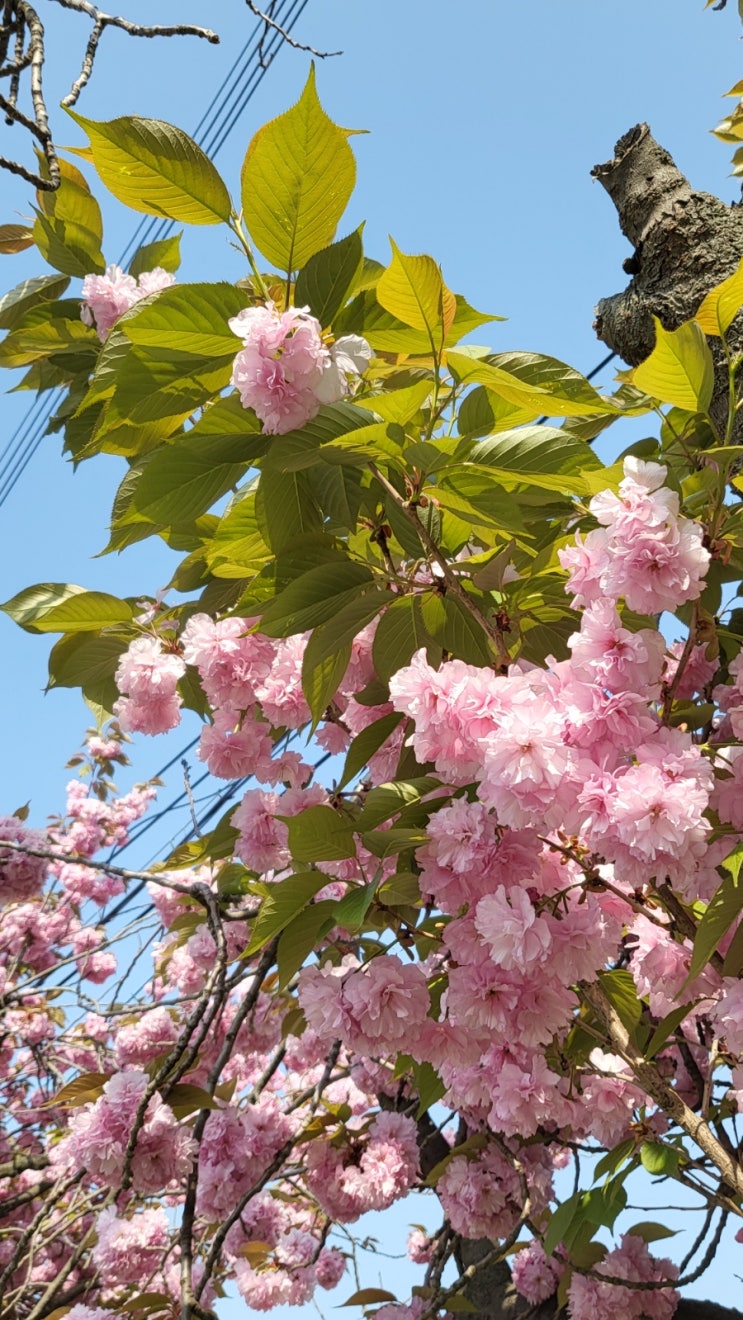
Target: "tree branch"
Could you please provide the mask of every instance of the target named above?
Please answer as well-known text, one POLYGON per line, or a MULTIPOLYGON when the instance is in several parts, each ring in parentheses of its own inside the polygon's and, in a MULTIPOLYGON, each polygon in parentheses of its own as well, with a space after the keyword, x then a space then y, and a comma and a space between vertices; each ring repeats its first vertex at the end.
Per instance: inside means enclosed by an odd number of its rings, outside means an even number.
POLYGON ((270 1, 268 12, 262 11, 253 0, 245 0, 247 6, 253 15, 265 24, 264 31, 261 37, 258 50, 261 67, 267 68, 273 57, 265 58, 264 45, 266 37, 271 30, 277 32, 288 45, 297 50, 303 51, 321 59, 329 58, 342 55, 343 51, 320 51, 309 45, 301 43, 291 36, 287 29, 271 16, 275 0, 270 1))

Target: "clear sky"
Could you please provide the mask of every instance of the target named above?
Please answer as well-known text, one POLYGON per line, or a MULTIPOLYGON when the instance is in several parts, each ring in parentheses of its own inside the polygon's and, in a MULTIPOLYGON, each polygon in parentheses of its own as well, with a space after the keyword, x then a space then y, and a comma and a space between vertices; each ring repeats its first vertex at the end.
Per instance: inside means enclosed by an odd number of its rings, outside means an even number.
MULTIPOLYGON (((590 177, 591 166, 610 157, 617 137, 644 119, 694 185, 730 200, 740 195, 739 184, 728 177, 730 151, 708 133, 726 108, 720 96, 743 75, 737 6, 712 14, 697 0, 474 0, 455 7, 450 0, 309 0, 293 35, 321 50, 343 49, 342 57, 318 62, 318 90, 332 118, 370 133, 351 139, 358 160, 358 187, 341 232, 366 219, 366 251, 385 260, 389 232, 405 251, 428 251, 441 262, 447 283, 477 307, 509 318, 477 334, 498 349, 546 351, 588 372, 605 355, 591 328, 594 303, 627 283, 620 265, 629 252, 607 195, 590 177)), ((59 436, 47 437, 0 513, 0 600, 37 581, 69 581, 122 594, 152 593, 168 580, 176 561, 155 539, 115 557, 91 558, 104 546, 111 500, 124 466, 111 457, 98 458, 74 473, 60 455, 59 436)), ((190 38, 138 42, 118 32, 105 33, 92 80, 77 108, 92 119, 131 113, 163 118, 192 131, 255 23, 241 0, 121 0, 120 11, 142 22, 209 22, 223 37, 219 48, 190 38)), ((65 760, 77 745, 89 716, 78 695, 58 690, 43 698, 49 640, 24 634, 1 614, 3 701, 0 813, 31 799, 35 821, 61 807, 65 760)), ((296 100, 306 77, 309 56, 286 48, 276 59, 217 160, 234 193, 246 144, 257 127, 296 100)), ((58 141, 81 144, 80 130, 54 107, 76 74, 89 27, 87 19, 41 2, 49 37, 48 91, 58 141)), ((224 230, 209 228, 186 233, 181 279, 238 278, 245 271, 224 230)), ((139 219, 100 194, 104 211, 107 260, 117 260, 139 219)), ((725 1300, 734 1273, 743 1274, 743 1247, 732 1247, 693 1292, 725 1300)), ((169 739, 140 740, 134 755, 138 778, 153 772, 187 741, 182 732, 169 739)), ((31 187, 0 174, 0 224, 28 213, 31 187)), ((33 252, 0 259, 1 288, 46 270, 33 252)), ((25 415, 30 396, 10 393, 1 400, 0 450, 25 415)), ((27 150, 19 131, 0 129, 0 153, 27 150)), ((396 1230, 422 1213, 410 1203, 400 1208, 396 1230)))

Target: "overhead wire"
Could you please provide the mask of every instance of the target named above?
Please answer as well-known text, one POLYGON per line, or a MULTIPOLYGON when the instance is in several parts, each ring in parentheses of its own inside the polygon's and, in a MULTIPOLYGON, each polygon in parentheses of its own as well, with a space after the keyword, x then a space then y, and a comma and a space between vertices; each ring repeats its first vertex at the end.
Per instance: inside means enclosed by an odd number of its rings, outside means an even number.
MULTIPOLYGON (((213 96, 192 136, 207 154, 213 157, 221 150, 284 42, 283 32, 273 29, 267 34, 259 24, 235 60, 220 88, 213 96)), ((0 508, 4 504, 38 449, 47 431, 47 427, 64 395, 59 390, 37 398, 21 421, 0 455, 0 508)), ((173 221, 153 217, 143 217, 119 259, 119 265, 127 264, 139 246, 164 237, 176 227, 173 221)), ((279 27, 289 34, 310 0, 280 0, 274 18, 279 27)))

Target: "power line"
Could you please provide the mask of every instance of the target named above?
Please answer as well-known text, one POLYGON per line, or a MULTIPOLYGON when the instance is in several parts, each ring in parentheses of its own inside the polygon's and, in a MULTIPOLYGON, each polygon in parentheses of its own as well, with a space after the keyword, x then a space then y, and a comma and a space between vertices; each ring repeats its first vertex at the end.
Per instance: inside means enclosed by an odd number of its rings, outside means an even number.
MULTIPOLYGON (((212 99, 192 136, 212 158, 220 151, 284 42, 281 32, 272 29, 266 38, 260 25, 238 55, 219 90, 212 99)), ((39 447, 46 433, 47 426, 64 395, 61 390, 36 400, 11 437, 0 458, 0 493, 0 508, 4 504, 39 447)), ((165 236, 175 227, 172 221, 146 217, 139 224, 121 256, 119 264, 127 262, 139 246, 165 236)), ((308 0, 283 0, 283 6, 277 10, 276 19, 285 32, 290 32, 306 7, 308 0)))

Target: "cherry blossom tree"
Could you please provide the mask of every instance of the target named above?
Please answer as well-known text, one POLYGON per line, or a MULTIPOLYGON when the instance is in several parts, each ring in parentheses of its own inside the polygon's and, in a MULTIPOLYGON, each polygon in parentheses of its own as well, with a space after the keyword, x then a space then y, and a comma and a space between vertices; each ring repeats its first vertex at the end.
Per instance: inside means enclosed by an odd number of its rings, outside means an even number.
MULTIPOLYGON (((0 299, 0 363, 26 369, 26 388, 66 391, 57 417, 72 459, 123 454, 129 467, 113 503, 111 549, 157 535, 182 556, 166 593, 128 600, 63 582, 30 586, 2 607, 24 629, 60 635, 49 656, 51 682, 79 687, 96 715, 60 818, 43 826, 18 813, 0 819, 0 962, 3 1002, 0 1084, 6 1114, 0 1154, 0 1318, 212 1320, 229 1285, 256 1311, 305 1302, 349 1276, 349 1301, 381 1320, 422 1320, 471 1310, 490 1317, 567 1314, 574 1320, 736 1316, 735 1310, 681 1299, 714 1260, 725 1224, 743 1219, 739 1118, 743 1105, 743 620, 730 603, 743 572, 738 433, 743 251, 737 214, 726 209, 715 261, 679 316, 661 300, 658 245, 714 241, 689 215, 712 216, 643 126, 624 137, 600 175, 638 239, 638 264, 622 305, 636 344, 612 394, 601 393, 569 365, 535 353, 493 352, 461 342, 496 319, 449 289, 435 260, 393 247, 386 265, 364 254, 361 230, 335 237, 356 178, 349 135, 324 113, 312 73, 299 100, 249 143, 236 203, 210 159, 179 129, 152 119, 93 121, 73 112, 100 180, 124 205, 193 225, 225 225, 246 256, 240 282, 179 283, 177 239, 140 248, 127 272, 105 262, 99 208, 80 169, 62 160, 57 191, 38 191, 39 218, 24 240, 56 268, 0 299), (199 757, 217 779, 251 781, 236 809, 142 873, 110 859, 156 794, 152 783, 120 795, 112 782, 130 734, 156 737, 179 725, 188 710, 201 721, 199 757), (407 1250, 421 1272, 412 1297, 353 1285, 353 1227, 368 1210, 386 1210, 416 1188, 439 1201, 439 1231, 413 1230, 407 1250), (642 1220, 613 1233, 633 1188, 647 1173, 686 1194, 699 1214, 694 1239, 680 1264, 663 1256, 667 1225, 642 1220), (649 437, 623 448, 622 422, 647 416, 649 437), (616 428, 615 462, 603 464, 592 441, 616 428), (555 1178, 572 1169, 572 1194, 555 1178)), ((615 301, 599 310, 599 331, 612 342, 623 319, 615 301)))

